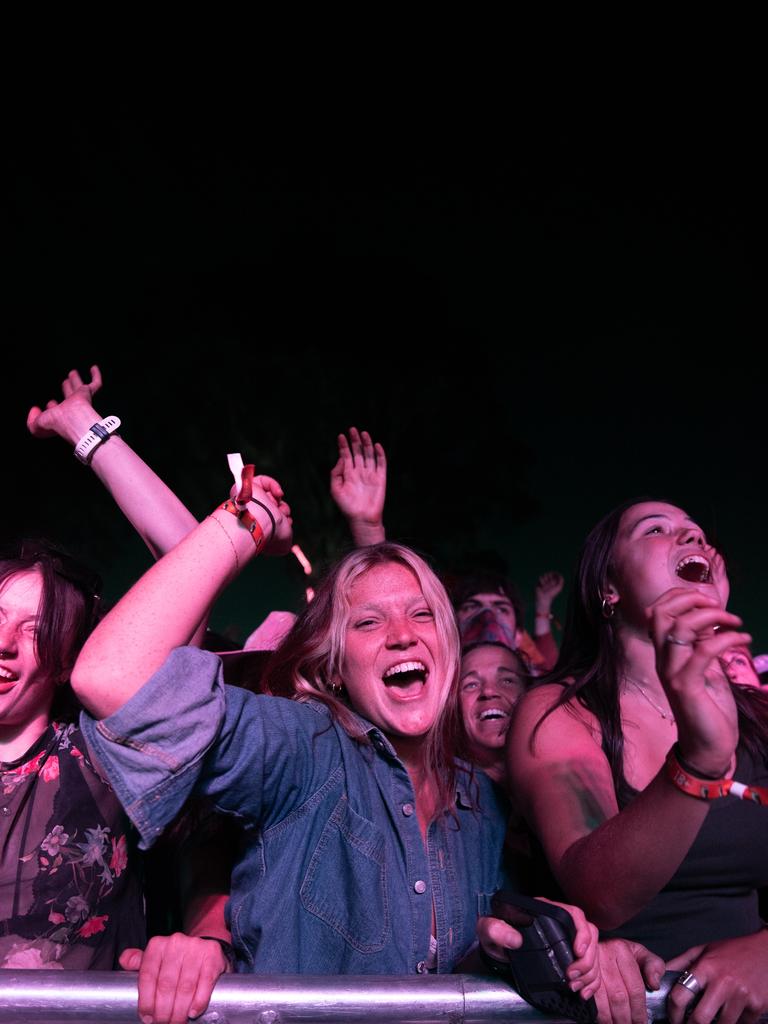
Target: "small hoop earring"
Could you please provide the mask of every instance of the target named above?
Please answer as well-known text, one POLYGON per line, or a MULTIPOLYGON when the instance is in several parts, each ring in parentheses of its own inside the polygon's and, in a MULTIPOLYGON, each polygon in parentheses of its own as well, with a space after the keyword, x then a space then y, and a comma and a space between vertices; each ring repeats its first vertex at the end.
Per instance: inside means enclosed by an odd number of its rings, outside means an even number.
POLYGON ((615 614, 615 604, 610 602, 607 597, 602 598, 601 608, 602 614, 605 619, 609 620, 613 618, 615 614))
POLYGON ((330 686, 331 694, 336 698, 340 698, 342 691, 342 684, 339 682, 332 682, 330 686))

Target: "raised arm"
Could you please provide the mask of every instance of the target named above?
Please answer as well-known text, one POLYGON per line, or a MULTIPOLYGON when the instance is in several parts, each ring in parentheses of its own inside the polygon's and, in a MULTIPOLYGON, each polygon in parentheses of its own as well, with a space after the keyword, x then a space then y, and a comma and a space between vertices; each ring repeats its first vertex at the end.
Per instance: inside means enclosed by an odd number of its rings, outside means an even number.
MULTIPOLYGON (((112 435, 107 442, 99 444, 92 453, 89 464, 147 545, 155 558, 159 558, 173 547, 197 525, 197 521, 178 498, 142 459, 118 435, 112 435)), ((58 436, 74 447, 101 417, 93 405, 93 397, 102 387, 102 379, 98 366, 92 366, 90 383, 84 382, 77 370, 72 370, 62 383, 63 401, 48 401, 45 410, 35 405, 28 414, 27 425, 34 437, 43 438, 58 436)))
POLYGON ((83 648, 72 674, 72 685, 81 702, 95 718, 104 718, 119 709, 163 663, 174 648, 188 644, 197 626, 206 615, 220 592, 259 551, 280 553, 290 548, 292 526, 289 509, 279 484, 267 476, 253 478, 252 500, 247 502, 247 513, 256 523, 254 535, 244 525, 246 521, 219 507, 142 577, 101 622, 83 648))
MULTIPOLYGON (((511 790, 541 841, 551 867, 568 898, 579 904, 599 927, 611 930, 632 917, 669 881, 690 848, 708 812, 708 803, 682 792, 672 783, 664 764, 632 803, 619 811, 609 762, 602 750, 599 726, 593 716, 574 701, 545 717, 531 744, 536 726, 562 691, 555 685, 532 690, 521 702, 507 743, 511 790)), ((732 694, 727 686, 718 684, 710 669, 723 649, 733 643, 740 620, 695 594, 669 592, 654 606, 652 626, 659 668, 677 724, 681 756, 705 775, 721 775, 728 770, 738 737, 732 694), (673 628, 675 636, 686 636, 686 647, 666 641, 673 628)))
POLYGON ((330 488, 333 499, 348 522, 355 544, 360 547, 379 543, 386 539, 383 521, 383 514, 386 492, 386 457, 381 443, 374 444, 368 432, 360 432, 353 426, 349 432, 349 442, 344 434, 338 434, 338 460, 331 472, 330 488))
POLYGON ((534 640, 544 659, 543 668, 547 671, 552 670, 557 662, 559 652, 552 631, 552 622, 554 618, 552 611, 552 605, 556 597, 562 592, 564 585, 564 578, 559 572, 549 571, 540 576, 535 589, 535 607, 534 640))

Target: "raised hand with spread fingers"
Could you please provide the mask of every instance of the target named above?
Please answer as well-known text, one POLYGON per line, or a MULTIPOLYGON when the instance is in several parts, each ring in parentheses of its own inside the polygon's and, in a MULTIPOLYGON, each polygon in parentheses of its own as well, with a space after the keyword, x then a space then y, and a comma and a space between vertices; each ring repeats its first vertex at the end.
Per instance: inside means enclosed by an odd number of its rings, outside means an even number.
POLYGON ((382 444, 373 442, 368 431, 359 432, 356 427, 350 427, 349 440, 343 433, 338 435, 338 460, 331 471, 330 488, 333 499, 348 522, 356 545, 365 546, 381 542, 386 539, 383 521, 383 514, 386 492, 386 457, 382 444))

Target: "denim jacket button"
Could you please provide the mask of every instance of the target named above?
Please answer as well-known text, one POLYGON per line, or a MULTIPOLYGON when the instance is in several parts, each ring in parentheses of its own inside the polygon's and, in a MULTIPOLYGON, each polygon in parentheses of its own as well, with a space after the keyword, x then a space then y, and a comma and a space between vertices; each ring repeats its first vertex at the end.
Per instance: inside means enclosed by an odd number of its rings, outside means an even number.
POLYGON ((412 816, 414 809, 413 804, 409 803, 402 804, 402 812, 404 816, 412 816))
POLYGON ((416 973, 423 974, 427 972, 427 969, 425 961, 419 961, 416 966, 416 973))
POLYGON ((423 894, 427 888, 427 883, 423 880, 417 880, 414 885, 414 891, 418 894, 423 894))

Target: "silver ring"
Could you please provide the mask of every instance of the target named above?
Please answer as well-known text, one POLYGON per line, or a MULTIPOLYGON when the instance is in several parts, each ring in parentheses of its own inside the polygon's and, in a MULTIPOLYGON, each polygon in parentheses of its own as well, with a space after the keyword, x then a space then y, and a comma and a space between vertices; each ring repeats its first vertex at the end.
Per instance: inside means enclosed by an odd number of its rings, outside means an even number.
POLYGON ((675 983, 676 985, 680 985, 695 995, 702 991, 702 985, 691 971, 686 970, 680 974, 675 983))
POLYGON ((673 636, 672 634, 668 634, 665 639, 665 642, 668 643, 680 646, 692 647, 694 642, 683 640, 673 636))

